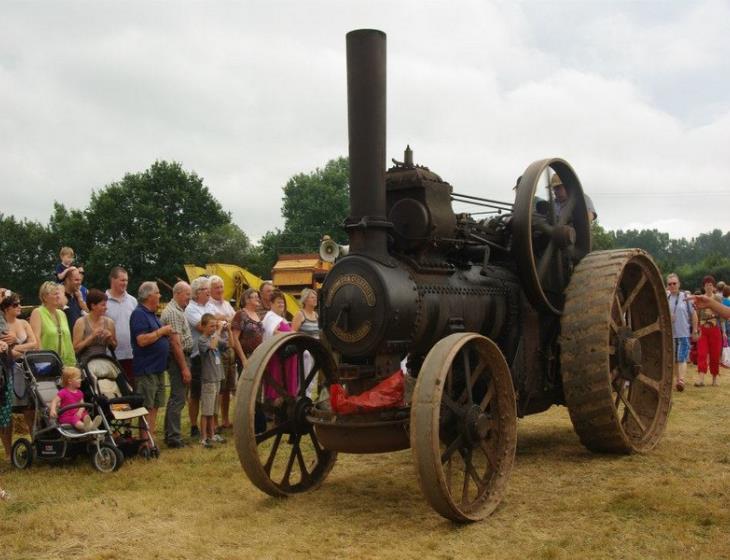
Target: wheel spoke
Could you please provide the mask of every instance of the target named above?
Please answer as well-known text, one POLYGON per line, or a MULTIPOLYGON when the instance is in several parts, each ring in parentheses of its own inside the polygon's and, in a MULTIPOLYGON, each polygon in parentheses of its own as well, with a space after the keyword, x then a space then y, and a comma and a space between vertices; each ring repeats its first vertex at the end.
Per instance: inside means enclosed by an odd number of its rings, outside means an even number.
POLYGON ((481 493, 485 486, 485 482, 480 478, 473 464, 472 459, 472 452, 470 451, 465 458, 464 457, 467 472, 474 482, 477 488, 477 498, 481 493))
POLYGON ((633 332, 633 335, 637 338, 641 338, 648 335, 661 330, 661 326, 658 318, 655 322, 645 326, 633 332))
POLYGON ((462 437, 463 436, 459 435, 450 443, 444 451, 441 456, 441 461, 442 465, 448 461, 450 462, 451 458, 455 452, 459 449, 462 443, 462 437))
POLYGON ((636 381, 652 389, 659 394, 660 391, 660 385, 658 381, 654 379, 649 377, 645 373, 640 373, 635 377, 636 381))
POLYGON ((323 461, 324 451, 315 433, 314 429, 310 429, 309 435, 316 453, 318 461, 323 461))
POLYGON ((468 349, 464 348, 462 351, 465 380, 465 382, 468 400, 468 405, 473 405, 473 396, 471 374, 471 369, 470 362, 468 354, 468 349))
MULTIPOLYGON (((283 397, 288 397, 289 395, 286 390, 278 381, 274 379, 271 373, 267 368, 265 375, 264 382, 274 388, 277 393, 283 397)), ((281 370, 284 374, 284 364, 283 359, 281 363, 282 367, 281 370)))
POLYGON ((540 257, 537 266, 537 275, 542 285, 544 278, 546 274, 550 269, 549 265, 551 261, 554 250, 555 245, 553 241, 551 240, 540 257))
POLYGON ((617 308, 618 308, 618 313, 619 319, 620 317, 623 323, 624 311, 623 306, 620 299, 618 291, 614 296, 615 303, 617 308))
POLYGON ((463 403, 465 399, 469 397, 469 395, 472 391, 474 386, 480 375, 485 371, 487 363, 481 361, 477 366, 477 368, 472 372, 471 379, 471 383, 467 383, 459 398, 457 402, 459 403, 463 403))
POLYGON ((310 479, 310 474, 306 466, 304 458, 299 441, 297 441, 296 450, 296 454, 297 460, 302 476, 302 482, 309 481, 310 479))
POLYGON ((640 278, 627 297, 626 297, 624 305, 624 309, 629 310, 634 300, 647 282, 647 277, 642 270, 640 278))
POLYGON ((489 404, 495 393, 494 382, 490 382, 487 391, 479 406, 482 411, 485 411, 488 404, 489 404))
POLYGON ((301 396, 306 394, 305 380, 304 361, 304 351, 299 350, 297 354, 297 376, 299 387, 297 393, 301 396))
POLYGON ((319 372, 321 368, 321 363, 317 359, 313 357, 313 363, 312 368, 308 375, 305 378, 299 393, 299 396, 303 396, 306 392, 306 388, 310 385, 319 372))
POLYGON ((257 445, 272 437, 276 435, 281 435, 288 432, 287 431, 292 425, 291 421, 287 420, 259 434, 255 437, 257 445))
POLYGON ((480 448, 484 454, 488 461, 493 471, 497 469, 497 460, 496 453, 489 445, 487 441, 483 440, 480 443, 480 448))
POLYGON ((646 428, 643 423, 641 419, 634 409, 625 396, 622 391, 619 395, 622 401, 630 415, 640 428, 642 432, 646 432, 646 428))
POLYGON ((288 462, 280 485, 287 487, 292 487, 289 481, 290 479, 296 455, 299 445, 299 437, 296 435, 293 436, 294 440, 288 462))
POLYGON ((469 480, 468 471, 468 462, 466 456, 471 454, 471 450, 467 450, 466 453, 461 453, 462 457, 464 461, 464 479, 462 491, 461 502, 464 506, 468 504, 468 484, 469 480))
POLYGON ((465 408, 462 407, 451 399, 452 398, 445 393, 442 396, 442 402, 450 409, 460 418, 464 416, 466 412, 465 408))
POLYGON ((623 398, 624 385, 624 381, 620 378, 619 379, 619 385, 616 389, 617 394, 615 399, 614 406, 615 409, 618 410, 619 404, 623 398))
POLYGON ((269 477, 271 474, 271 469, 280 443, 282 438, 283 433, 278 433, 270 451, 269 456, 266 462, 263 467, 264 470, 269 477))

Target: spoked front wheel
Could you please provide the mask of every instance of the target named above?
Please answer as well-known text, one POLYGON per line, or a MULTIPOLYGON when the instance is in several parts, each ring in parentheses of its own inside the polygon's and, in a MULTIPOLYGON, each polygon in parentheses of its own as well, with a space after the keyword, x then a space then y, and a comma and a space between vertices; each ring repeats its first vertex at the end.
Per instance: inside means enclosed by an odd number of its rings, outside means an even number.
POLYGON ((516 449, 516 407, 514 391, 509 369, 504 357, 494 342, 476 333, 457 333, 444 338, 429 352, 418 376, 411 411, 411 446, 421 488, 428 502, 444 517, 459 522, 477 521, 486 517, 499 505, 511 473, 516 449))
POLYGON ((242 467, 254 485, 271 496, 284 497, 313 490, 319 487, 334 465, 337 453, 323 448, 312 425, 307 419, 315 399, 322 397, 321 390, 334 379, 335 364, 331 356, 317 339, 297 333, 276 336, 261 344, 252 355, 237 387, 234 432, 236 447, 242 467))

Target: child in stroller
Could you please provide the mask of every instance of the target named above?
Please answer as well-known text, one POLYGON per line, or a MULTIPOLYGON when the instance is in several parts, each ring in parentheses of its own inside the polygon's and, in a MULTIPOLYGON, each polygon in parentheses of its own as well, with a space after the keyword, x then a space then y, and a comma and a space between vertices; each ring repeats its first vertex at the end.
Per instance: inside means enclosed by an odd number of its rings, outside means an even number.
POLYGON ((102 416, 102 425, 110 435, 109 441, 127 457, 138 455, 146 459, 159 457, 159 448, 156 444, 145 416, 149 412, 143 405, 143 397, 135 393, 127 381, 121 366, 116 359, 105 354, 97 354, 88 357, 81 365, 89 381, 87 397, 98 406, 102 416), (140 436, 135 437, 135 430, 140 436))
MULTIPOLYGON (((76 410, 81 409, 94 411, 98 408, 92 403, 79 401, 60 408, 52 406, 59 392, 58 386, 64 367, 60 357, 53 350, 27 351, 24 360, 24 374, 35 413, 30 440, 21 437, 15 441, 11 450, 11 461, 15 467, 22 469, 28 468, 35 459, 54 461, 72 458, 82 454, 88 454, 94 467, 101 472, 111 472, 119 468, 123 461, 123 455, 107 441, 108 433, 105 429, 88 429, 81 420, 83 431, 79 431, 73 424, 65 423, 66 413, 70 411, 72 421, 76 410), (51 415, 52 409, 58 417, 59 422, 51 415)), ((76 368, 70 368, 67 379, 75 378, 76 368)))
POLYGON ((84 407, 80 406, 72 406, 82 402, 84 396, 80 389, 82 373, 77 367, 64 367, 62 377, 62 383, 63 387, 52 400, 51 404, 50 417, 57 420, 61 424, 72 424, 79 432, 87 432, 98 429, 102 422, 102 416, 98 415, 92 420, 84 407), (59 416, 59 405, 62 411, 59 416))

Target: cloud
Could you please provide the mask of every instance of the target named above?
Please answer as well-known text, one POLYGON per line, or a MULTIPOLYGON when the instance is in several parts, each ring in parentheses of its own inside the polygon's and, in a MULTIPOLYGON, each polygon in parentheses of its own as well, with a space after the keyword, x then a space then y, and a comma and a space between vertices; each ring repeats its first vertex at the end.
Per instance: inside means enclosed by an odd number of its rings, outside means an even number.
POLYGON ((46 221, 55 199, 71 207, 85 207, 91 191, 145 168, 157 159, 172 159, 197 172, 242 228, 254 239, 280 225, 281 188, 293 174, 310 171, 347 151, 344 33, 357 27, 377 27, 389 33, 388 157, 400 158, 407 142, 414 148, 416 160, 429 166, 462 193, 510 200, 515 179, 532 160, 558 155, 571 161, 597 206, 602 225, 614 229, 662 223, 673 237, 729 226, 723 210, 730 202, 723 182, 730 171, 724 152, 730 138, 730 100, 726 3, 710 1, 651 10, 642 5, 539 3, 535 4, 404 2, 317 2, 75 4, 63 1, 38 10, 20 3, 9 6, 0 27, 0 102, 6 110, 0 120, 0 180, 12 194, 3 206, 3 212, 46 221))

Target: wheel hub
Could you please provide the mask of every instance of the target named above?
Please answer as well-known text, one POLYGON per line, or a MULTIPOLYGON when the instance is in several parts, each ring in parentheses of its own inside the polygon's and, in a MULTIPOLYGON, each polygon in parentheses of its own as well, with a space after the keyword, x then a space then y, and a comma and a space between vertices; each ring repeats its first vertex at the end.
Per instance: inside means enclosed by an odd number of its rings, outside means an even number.
POLYGON ((627 379, 633 379, 640 372, 642 361, 642 350, 640 340, 634 336, 633 331, 627 327, 619 329, 617 346, 618 358, 618 367, 622 376, 627 379))
POLYGON ((463 432, 467 441, 473 444, 479 442, 487 437, 489 430, 489 419, 487 415, 483 413, 480 407, 474 404, 467 412, 464 419, 464 428, 463 432))
POLYGON ((310 423, 306 418, 313 404, 311 399, 307 397, 299 397, 293 404, 290 417, 293 419, 294 432, 299 433, 303 433, 309 430, 310 423))

